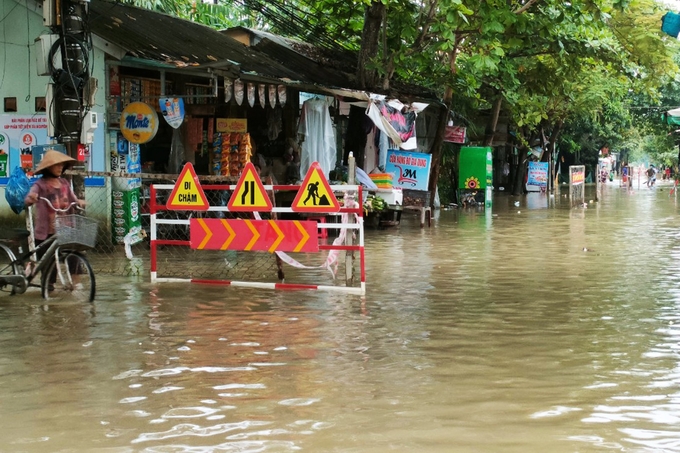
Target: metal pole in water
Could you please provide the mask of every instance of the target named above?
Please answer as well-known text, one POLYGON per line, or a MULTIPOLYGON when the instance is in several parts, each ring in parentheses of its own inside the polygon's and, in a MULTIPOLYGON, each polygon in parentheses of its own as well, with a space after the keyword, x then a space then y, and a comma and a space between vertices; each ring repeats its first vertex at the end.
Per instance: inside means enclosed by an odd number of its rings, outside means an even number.
POLYGON ((596 186, 595 201, 598 202, 599 200, 600 183, 600 179, 601 169, 599 161, 598 160, 598 164, 596 166, 596 186))

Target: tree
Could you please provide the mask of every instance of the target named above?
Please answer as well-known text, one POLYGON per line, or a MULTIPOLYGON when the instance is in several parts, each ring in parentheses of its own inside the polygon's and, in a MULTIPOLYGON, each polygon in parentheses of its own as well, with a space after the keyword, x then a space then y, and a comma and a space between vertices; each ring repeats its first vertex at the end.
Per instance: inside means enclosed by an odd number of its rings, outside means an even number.
MULTIPOLYGON (((563 134, 559 143, 571 150, 574 144, 585 144, 577 128, 588 127, 592 143, 582 150, 594 153, 597 142, 625 140, 625 133, 607 129, 626 124, 627 118, 621 111, 621 103, 631 92, 653 98, 656 89, 678 71, 669 51, 671 43, 663 38, 659 30, 660 9, 653 0, 585 0, 577 2, 553 0, 354 0, 234 0, 234 9, 224 13, 224 19, 210 19, 213 23, 243 17, 271 30, 325 47, 358 51, 357 80, 365 90, 387 90, 395 81, 404 80, 434 89, 441 97, 444 109, 439 127, 439 140, 433 148, 431 187, 433 195, 440 169, 443 130, 455 104, 456 114, 472 122, 487 122, 485 144, 493 141, 498 116, 505 114, 516 128, 517 146, 524 147, 537 138, 550 150, 563 134)), ((174 8, 177 14, 199 17, 200 8, 194 3, 159 3, 167 10, 174 8)))

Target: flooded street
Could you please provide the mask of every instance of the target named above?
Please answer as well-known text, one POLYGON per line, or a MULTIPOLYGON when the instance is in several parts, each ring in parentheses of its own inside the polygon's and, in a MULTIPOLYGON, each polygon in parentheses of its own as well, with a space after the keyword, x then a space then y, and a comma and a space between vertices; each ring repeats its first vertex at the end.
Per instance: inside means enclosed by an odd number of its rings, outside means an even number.
POLYGON ((491 212, 452 210, 439 212, 431 228, 419 229, 416 216, 409 216, 398 229, 366 232, 367 290, 366 298, 318 292, 285 292, 175 284, 149 285, 147 276, 135 279, 98 274, 98 294, 95 303, 43 307, 36 294, 0 299, 0 452, 388 452, 680 452, 680 220, 676 199, 669 196, 669 186, 627 192, 610 183, 601 200, 585 209, 545 208, 549 201, 539 195, 517 198, 499 194, 491 212))

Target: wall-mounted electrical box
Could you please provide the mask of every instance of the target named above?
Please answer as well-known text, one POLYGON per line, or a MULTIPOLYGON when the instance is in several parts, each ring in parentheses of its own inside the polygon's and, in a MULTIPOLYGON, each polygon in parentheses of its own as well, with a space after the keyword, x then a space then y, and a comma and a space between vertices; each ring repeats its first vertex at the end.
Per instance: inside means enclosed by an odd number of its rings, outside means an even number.
POLYGON ((55 137, 55 128, 54 95, 54 83, 48 83, 47 86, 46 99, 46 108, 47 130, 48 138, 55 137))
POLYGON ((98 116, 96 112, 90 111, 85 114, 82 122, 81 135, 80 142, 84 144, 92 144, 94 140, 94 132, 98 126, 98 116))
POLYGON ((57 2, 53 1, 46 0, 42 2, 43 16, 43 25, 46 27, 52 27, 57 26, 56 13, 56 8, 57 2))
MULTIPOLYGON (((34 44, 36 59, 36 65, 38 76, 51 76, 49 60, 50 51, 60 36, 56 34, 44 34, 35 39, 34 44)), ((55 69, 61 69, 61 52, 56 52, 52 63, 55 69)))

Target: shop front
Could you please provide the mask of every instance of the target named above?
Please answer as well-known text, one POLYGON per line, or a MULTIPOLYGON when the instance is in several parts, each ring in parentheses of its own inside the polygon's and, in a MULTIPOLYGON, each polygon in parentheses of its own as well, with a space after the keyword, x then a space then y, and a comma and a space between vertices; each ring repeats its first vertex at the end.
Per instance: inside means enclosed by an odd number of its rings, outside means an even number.
MULTIPOLYGON (((351 88, 351 76, 331 69, 323 69, 280 39, 274 50, 263 52, 247 33, 238 40, 226 33, 217 32, 193 23, 124 5, 95 0, 93 4, 101 18, 93 26, 93 31, 126 51, 124 55, 109 55, 106 64, 106 117, 107 151, 111 157, 111 172, 125 174, 113 185, 112 190, 122 192, 139 190, 140 217, 143 222, 149 183, 173 183, 185 162, 191 162, 200 180, 235 183, 247 162, 253 162, 263 178, 270 177, 273 184, 297 184, 304 176, 312 162, 319 162, 326 178, 333 182, 345 181, 347 156, 353 150, 359 168, 366 173, 390 175, 392 181, 380 181, 381 187, 366 178, 373 195, 384 199, 386 208, 394 207, 400 210, 404 203, 403 184, 417 195, 410 198, 425 203, 429 169, 417 169, 419 188, 412 187, 411 178, 387 169, 387 154, 390 150, 429 155, 439 111, 438 106, 423 111, 428 105, 414 102, 405 104, 351 88), (159 39, 153 28, 176 28, 178 34, 159 39), (138 136, 126 134, 125 129, 146 128, 145 119, 155 127, 138 136), (142 111, 126 111, 130 105, 143 106, 142 111), (288 64, 280 63, 285 53, 288 64), (327 86, 330 79, 337 86, 327 86), (111 29, 110 17, 116 22, 111 29)), ((122 220, 112 219, 123 236, 136 227, 131 209, 122 220)), ((277 195, 277 204, 282 205, 293 201, 277 195)), ((114 239, 119 242, 121 235, 114 233, 114 239)))

